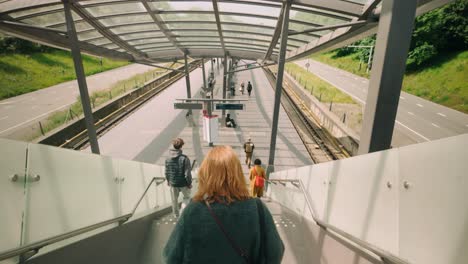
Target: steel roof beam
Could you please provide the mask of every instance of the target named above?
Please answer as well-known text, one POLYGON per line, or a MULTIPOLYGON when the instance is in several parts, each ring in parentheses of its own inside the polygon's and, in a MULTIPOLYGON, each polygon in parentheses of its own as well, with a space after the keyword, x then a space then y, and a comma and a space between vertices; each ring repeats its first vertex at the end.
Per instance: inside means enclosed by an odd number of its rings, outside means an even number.
POLYGON ((157 25, 170 42, 172 43, 177 50, 183 54, 187 54, 187 50, 183 49, 182 48, 178 46, 173 37, 172 34, 165 24, 164 21, 159 14, 154 13, 149 5, 147 0, 141 0, 141 2, 144 6, 147 11, 147 13, 151 16, 153 20, 157 25))
POLYGON ((136 57, 137 58, 141 57, 143 58, 146 56, 121 39, 116 35, 109 30, 103 25, 99 22, 86 10, 77 2, 70 2, 71 9, 82 18, 89 24, 95 28, 98 32, 112 41, 112 42, 136 57))
MULTIPOLYGON (((219 14, 219 10, 217 0, 212 0, 212 3, 217 27, 221 45, 225 54, 226 55, 227 54, 227 50, 226 50, 224 41, 223 37, 223 33, 219 14)), ((226 56, 225 55, 225 57, 226 60, 226 56)), ((226 65, 225 66, 226 68, 226 65)))
POLYGON ((329 26, 319 27, 306 30, 300 32, 290 31, 289 36, 296 35, 313 32, 328 30, 336 29, 344 27, 358 26, 369 23, 368 21, 363 20, 359 20, 357 21, 350 22, 348 23, 340 24, 329 26))
MULTIPOLYGON (((308 55, 322 51, 326 51, 342 47, 350 44, 354 42, 377 32, 377 23, 369 23, 364 25, 351 27, 351 29, 345 28, 340 28, 332 32, 322 36, 321 38, 308 43, 308 44, 289 52, 286 57, 286 61, 292 61, 308 55)), ((454 0, 426 0, 418 2, 418 7, 416 11, 417 16, 421 15, 434 9, 454 1, 454 0)), ((364 13, 365 9, 361 12, 364 13)), ((367 5, 368 8, 371 5, 367 5)))
POLYGON ((280 37, 281 33, 282 26, 283 22, 284 14, 286 8, 287 2, 284 2, 282 5, 281 9, 277 22, 274 33, 273 34, 271 42, 267 52, 266 52, 263 62, 269 59, 273 51, 273 50, 276 46, 280 37))
MULTIPOLYGON (((14 24, 10 24, 0 23, 0 30, 12 36, 17 37, 42 44, 66 50, 70 50, 68 38, 64 35, 33 28, 26 28, 14 24)), ((108 49, 95 45, 81 41, 79 41, 79 45, 83 52, 93 55, 98 56, 102 56, 115 59, 121 60, 134 61, 134 57, 127 53, 120 52, 108 49)))

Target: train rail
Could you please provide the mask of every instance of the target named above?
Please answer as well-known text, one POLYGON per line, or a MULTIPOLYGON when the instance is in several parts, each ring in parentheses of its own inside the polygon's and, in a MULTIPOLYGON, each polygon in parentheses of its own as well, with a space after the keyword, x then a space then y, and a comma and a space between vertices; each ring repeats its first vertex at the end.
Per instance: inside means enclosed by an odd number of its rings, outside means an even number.
MULTIPOLYGON (((297 131, 314 163, 318 163, 350 157, 349 153, 337 141, 334 137, 330 135, 326 129, 322 127, 311 111, 303 102, 299 96, 295 93, 287 79, 284 79, 283 84, 283 91, 281 99, 281 103, 291 121, 297 131)), ((276 75, 268 68, 264 68, 264 71, 274 90, 276 83, 276 75)))
MULTIPOLYGON (((124 105, 115 111, 95 122, 96 132, 99 137, 114 127, 126 117, 133 113, 148 101, 158 94, 162 92, 172 84, 185 76, 184 72, 179 72, 174 75, 165 79, 155 87, 142 94, 133 100, 124 105)), ((87 147, 89 143, 89 139, 86 130, 83 130, 64 142, 60 147, 68 148, 78 150, 87 147)), ((194 61, 189 66, 189 73, 200 66, 200 61, 194 61)))

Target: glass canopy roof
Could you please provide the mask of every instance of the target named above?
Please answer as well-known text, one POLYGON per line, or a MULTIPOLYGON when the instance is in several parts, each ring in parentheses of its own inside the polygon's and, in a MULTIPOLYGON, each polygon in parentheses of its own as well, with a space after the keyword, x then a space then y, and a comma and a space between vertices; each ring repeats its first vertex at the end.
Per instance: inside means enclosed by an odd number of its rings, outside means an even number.
MULTIPOLYGON (((182 58, 185 52, 192 57, 217 57, 226 54, 246 59, 265 60, 276 61, 279 51, 279 37, 281 30, 281 18, 282 10, 285 6, 284 1, 278 0, 221 0, 187 1, 178 0, 168 1, 140 0, 72 0, 71 6, 79 41, 83 51, 96 55, 121 57, 136 61, 144 59, 156 62, 182 58)), ((0 30, 9 34, 56 46, 63 46, 65 36, 59 32, 39 31, 38 27, 67 31, 62 2, 58 0, 15 0, 0 2, 0 30), (23 28, 19 29, 4 22, 10 22, 28 24, 23 28), (33 25, 34 29, 28 30, 27 25, 33 25)), ((289 18, 289 32, 294 33, 317 28, 341 24, 362 19, 370 3, 379 1, 369 0, 296 0, 292 2, 289 18)), ((289 35, 287 47, 288 52, 295 54, 333 33, 336 29, 325 30, 289 35)))

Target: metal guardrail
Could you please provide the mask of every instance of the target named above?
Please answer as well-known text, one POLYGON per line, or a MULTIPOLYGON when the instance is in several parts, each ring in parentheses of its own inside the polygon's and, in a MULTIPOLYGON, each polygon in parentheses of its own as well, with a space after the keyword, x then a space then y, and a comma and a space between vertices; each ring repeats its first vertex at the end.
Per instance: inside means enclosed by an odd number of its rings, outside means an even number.
POLYGON ((361 247, 377 255, 381 259, 383 263, 398 264, 412 264, 405 260, 373 245, 350 234, 334 226, 324 222, 316 217, 314 213, 310 197, 304 186, 303 182, 299 179, 270 179, 266 181, 273 184, 280 184, 284 186, 289 183, 301 190, 305 198, 308 207, 312 217, 315 223, 323 229, 327 231, 332 231, 337 234, 343 237, 347 240, 352 242, 361 247))
POLYGON ((153 177, 152 179, 134 207, 131 213, 107 220, 91 225, 81 228, 62 234, 58 235, 48 238, 29 244, 10 250, 0 253, 0 261, 8 259, 13 257, 20 256, 20 263, 30 258, 39 252, 40 249, 46 246, 90 231, 115 223, 122 224, 129 220, 135 213, 138 207, 149 189, 154 182, 156 182, 156 187, 162 183, 166 180, 164 177, 153 177))

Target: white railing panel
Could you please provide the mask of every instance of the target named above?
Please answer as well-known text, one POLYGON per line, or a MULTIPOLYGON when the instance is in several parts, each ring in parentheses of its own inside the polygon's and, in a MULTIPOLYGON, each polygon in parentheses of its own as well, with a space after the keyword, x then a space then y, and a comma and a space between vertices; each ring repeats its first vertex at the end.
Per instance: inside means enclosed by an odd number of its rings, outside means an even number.
POLYGON ((327 206, 323 220, 357 237, 387 250, 398 255, 398 191, 397 187, 398 177, 398 150, 391 150, 352 158, 329 163, 330 169, 330 181, 327 200, 327 206), (393 188, 389 188, 387 184, 391 184, 393 188))
POLYGON ((449 264, 468 264, 468 134, 462 136, 454 137, 428 143, 410 146, 400 149, 400 218, 400 255, 413 263, 436 264, 444 263, 449 264), (405 181, 409 184, 408 189, 403 186, 405 181))
MULTIPOLYGON (((298 169, 298 174, 303 183, 305 188, 308 192, 310 199, 311 205, 311 209, 316 217, 323 220, 325 215, 328 196, 330 167, 328 162, 322 165, 324 166, 312 166, 302 167, 298 169)), ((312 216, 308 207, 304 207, 304 216, 308 218, 309 220, 313 220, 312 216)))
POLYGON ((20 246, 21 236, 22 215, 24 210, 25 203, 24 194, 24 181, 27 150, 27 143, 8 140, 4 139, 0 139, 0 252, 20 246), (9 178, 15 174, 19 176, 14 182, 9 178))
POLYGON ((40 181, 32 182, 27 185, 27 207, 25 215, 25 242, 29 243, 60 234, 116 217, 120 215, 118 182, 115 181, 117 166, 111 158, 68 150, 43 145, 29 144, 29 153, 28 171, 30 175, 40 175, 40 181))

